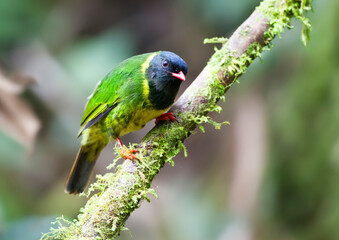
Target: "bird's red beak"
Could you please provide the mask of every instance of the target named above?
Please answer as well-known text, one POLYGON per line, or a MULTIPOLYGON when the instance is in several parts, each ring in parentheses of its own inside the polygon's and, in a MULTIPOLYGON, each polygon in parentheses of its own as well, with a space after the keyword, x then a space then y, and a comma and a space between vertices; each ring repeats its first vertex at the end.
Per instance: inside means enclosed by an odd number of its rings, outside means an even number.
POLYGON ((172 76, 177 78, 183 81, 185 81, 185 76, 183 72, 181 71, 178 73, 172 73, 172 76))

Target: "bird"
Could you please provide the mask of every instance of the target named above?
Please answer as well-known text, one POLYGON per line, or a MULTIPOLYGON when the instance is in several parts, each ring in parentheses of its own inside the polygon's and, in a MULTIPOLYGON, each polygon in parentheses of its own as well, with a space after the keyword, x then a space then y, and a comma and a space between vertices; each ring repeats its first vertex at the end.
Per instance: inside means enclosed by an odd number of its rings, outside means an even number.
POLYGON ((127 59, 122 62, 114 68, 98 83, 93 92, 89 97, 81 122, 78 137, 82 136, 81 145, 73 165, 66 183, 65 193, 76 194, 83 192, 88 182, 97 159, 103 149, 110 141, 115 140, 118 144, 120 148, 120 153, 123 158, 133 160, 137 159, 136 150, 128 150, 122 143, 120 138, 130 132, 136 131, 144 127, 146 123, 155 118, 156 125, 161 121, 175 120, 173 113, 166 111, 173 103, 178 92, 180 85, 186 79, 187 69, 187 64, 183 59, 174 53, 167 51, 159 51, 134 56, 127 59))

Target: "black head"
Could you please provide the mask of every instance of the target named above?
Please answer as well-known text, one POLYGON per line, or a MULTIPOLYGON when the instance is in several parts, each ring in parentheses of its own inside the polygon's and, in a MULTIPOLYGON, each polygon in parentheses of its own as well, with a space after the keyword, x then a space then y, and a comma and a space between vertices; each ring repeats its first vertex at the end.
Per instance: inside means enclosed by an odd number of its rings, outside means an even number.
POLYGON ((150 102, 158 109, 164 109, 169 107, 173 103, 180 86, 180 85, 185 79, 187 72, 187 65, 185 61, 177 55, 171 52, 165 51, 161 51, 152 59, 146 71, 147 78, 149 79, 149 85, 150 89, 149 98, 150 102))

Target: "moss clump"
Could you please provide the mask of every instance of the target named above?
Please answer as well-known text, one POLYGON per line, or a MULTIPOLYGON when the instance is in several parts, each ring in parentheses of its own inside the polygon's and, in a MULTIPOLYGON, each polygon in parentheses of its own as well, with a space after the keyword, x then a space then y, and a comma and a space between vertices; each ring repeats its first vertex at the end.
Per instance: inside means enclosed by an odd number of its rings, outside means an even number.
POLYGON ((225 44, 227 43, 228 39, 224 37, 215 37, 211 38, 207 38, 203 40, 205 41, 202 43, 207 44, 214 44, 218 43, 225 44))
POLYGON ((305 15, 305 13, 312 10, 312 5, 311 7, 312 0, 287 0, 283 1, 269 0, 268 0, 262 2, 257 8, 262 14, 270 20, 270 27, 269 31, 265 32, 266 43, 269 43, 275 36, 279 36, 284 30, 286 28, 290 29, 291 27, 290 22, 293 17, 301 21, 303 25, 301 37, 302 43, 306 46, 310 38, 311 25, 309 19, 305 15))
POLYGON ((76 233, 74 232, 75 228, 75 224, 76 220, 70 221, 68 220, 63 216, 56 218, 56 221, 51 223, 58 226, 58 228, 51 228, 49 233, 43 234, 43 237, 42 235, 41 240, 54 239, 68 239, 72 240, 75 239, 76 233))

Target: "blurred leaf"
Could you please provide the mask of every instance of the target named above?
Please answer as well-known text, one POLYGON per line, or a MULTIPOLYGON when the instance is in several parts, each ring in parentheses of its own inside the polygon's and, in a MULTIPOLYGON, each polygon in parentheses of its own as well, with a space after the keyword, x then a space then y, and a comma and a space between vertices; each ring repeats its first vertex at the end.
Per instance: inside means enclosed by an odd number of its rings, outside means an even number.
POLYGON ((29 84, 33 82, 33 80, 24 76, 16 77, 14 81, 7 78, 0 72, 0 129, 19 142, 31 151, 34 145, 35 140, 37 133, 40 128, 40 122, 31 109, 31 108, 19 95, 26 87, 29 84))

